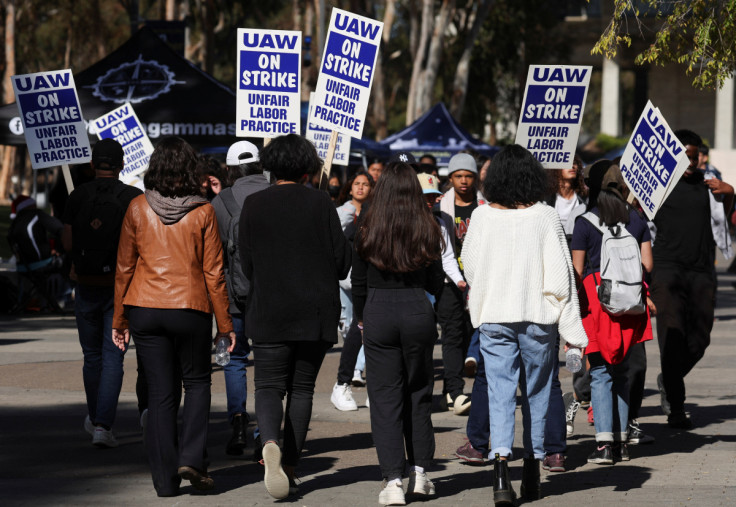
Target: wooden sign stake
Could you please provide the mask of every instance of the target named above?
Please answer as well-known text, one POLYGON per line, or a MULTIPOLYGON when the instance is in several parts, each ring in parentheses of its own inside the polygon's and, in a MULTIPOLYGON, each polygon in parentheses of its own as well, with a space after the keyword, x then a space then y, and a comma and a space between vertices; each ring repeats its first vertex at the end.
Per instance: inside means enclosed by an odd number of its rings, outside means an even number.
POLYGON ((70 169, 68 164, 64 164, 61 166, 67 189, 69 194, 71 194, 74 189, 73 181, 71 176, 70 169))
POLYGON ((329 182, 329 177, 336 147, 338 136, 338 131, 332 131, 326 156, 322 169, 319 186, 320 190, 326 190, 329 182))

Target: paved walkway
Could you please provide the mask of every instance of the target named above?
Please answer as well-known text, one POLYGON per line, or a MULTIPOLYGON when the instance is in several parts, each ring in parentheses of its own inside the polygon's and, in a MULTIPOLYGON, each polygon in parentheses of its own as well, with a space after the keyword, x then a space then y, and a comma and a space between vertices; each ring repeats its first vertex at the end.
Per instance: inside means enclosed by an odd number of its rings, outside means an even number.
MULTIPOLYGON (((210 471, 216 482, 216 489, 208 495, 197 494, 187 485, 178 498, 158 499, 153 488, 143 450, 135 400, 135 352, 126 354, 126 372, 115 429, 120 445, 117 449, 96 450, 81 426, 86 414, 81 372, 82 360, 73 317, 0 318, 0 505, 273 505, 262 483, 263 468, 251 461, 252 448, 242 458, 227 457, 223 448, 229 436, 222 371, 217 368, 213 375, 213 398, 209 439, 210 471)), ((648 344, 649 369, 640 423, 644 431, 656 437, 654 445, 633 447, 631 462, 605 467, 585 463, 594 443, 594 431, 580 410, 576 422, 576 435, 569 442, 568 473, 542 474, 543 505, 584 505, 626 502, 632 505, 736 505, 736 332, 736 292, 731 285, 736 276, 720 273, 718 307, 710 349, 686 380, 689 394, 686 408, 691 414, 696 428, 688 432, 669 430, 660 409, 655 380, 660 368, 656 341, 648 344)), ((299 469, 301 498, 280 502, 308 506, 376 506, 381 478, 371 437, 368 410, 362 406, 358 412, 343 413, 335 410, 328 399, 336 374, 340 348, 336 347, 327 357, 318 380, 313 417, 305 453, 299 469)), ((439 410, 441 394, 440 346, 436 347, 435 399, 436 464, 429 472, 438 492, 431 505, 490 505, 492 500, 490 467, 471 467, 454 458, 454 449, 463 444, 465 419, 439 410)), ((511 462, 511 478, 518 493, 521 475, 521 460, 511 462)), ((521 457, 520 416, 517 412, 516 457, 521 457)), ((360 405, 365 401, 365 389, 354 390, 360 405)), ((569 390, 570 375, 563 371, 563 387, 569 390)))

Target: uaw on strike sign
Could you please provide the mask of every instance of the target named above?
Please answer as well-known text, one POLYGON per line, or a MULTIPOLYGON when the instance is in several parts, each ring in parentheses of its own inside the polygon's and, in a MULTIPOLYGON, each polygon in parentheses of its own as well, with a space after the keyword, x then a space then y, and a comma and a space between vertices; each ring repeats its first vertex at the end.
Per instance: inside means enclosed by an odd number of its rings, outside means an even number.
POLYGON ((13 76, 12 81, 23 126, 33 169, 89 162, 91 157, 90 145, 71 70, 65 70, 13 76))
POLYGON ((301 32, 295 31, 264 30, 256 29, 238 29, 237 49, 238 53, 238 81, 236 97, 236 136, 270 138, 291 133, 300 133, 301 36, 301 32))
POLYGON ((659 208, 669 195, 677 182, 690 165, 685 148, 676 137, 658 109, 648 102, 636 126, 620 160, 621 171, 625 182, 639 202, 650 220, 652 220, 659 208))
POLYGON ((315 98, 309 121, 326 129, 357 138, 361 138, 368 105, 374 71, 382 34, 383 23, 339 9, 333 8, 319 75, 315 93, 315 98))
POLYGON ((127 103, 93 121, 99 139, 112 138, 122 145, 124 153, 124 166, 119 176, 121 181, 129 183, 133 177, 143 172, 147 169, 154 148, 130 103, 127 103))
POLYGON ((526 90, 516 136, 516 143, 528 149, 546 169, 562 169, 571 168, 578 140, 588 87, 592 70, 591 66, 531 65, 528 72, 526 90))

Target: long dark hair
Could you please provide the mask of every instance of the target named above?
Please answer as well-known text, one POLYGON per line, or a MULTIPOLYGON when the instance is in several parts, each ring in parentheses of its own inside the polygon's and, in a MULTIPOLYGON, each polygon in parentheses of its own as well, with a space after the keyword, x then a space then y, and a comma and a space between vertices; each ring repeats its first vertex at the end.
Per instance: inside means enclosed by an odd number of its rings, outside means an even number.
POLYGON ((602 189, 597 197, 597 205, 599 212, 599 216, 600 222, 608 226, 614 225, 618 223, 629 224, 629 213, 627 205, 616 192, 606 189, 602 189))
POLYGON ((165 197, 182 197, 194 195, 203 195, 203 179, 201 173, 198 169, 198 158, 193 148, 183 139, 176 137, 168 137, 159 142, 151 156, 148 169, 144 177, 144 184, 147 189, 154 189, 165 197))
POLYGON ((510 209, 516 209, 518 205, 532 205, 537 202, 544 200, 549 188, 549 180, 545 170, 529 151, 516 143, 505 147, 493 158, 482 185, 483 196, 490 202, 498 204, 510 209))
POLYGON ((360 169, 342 186, 338 197, 337 202, 341 205, 348 201, 351 196, 351 191, 352 185, 358 176, 364 176, 367 178, 372 194, 375 184, 373 177, 364 169, 360 169))
POLYGON ((410 165, 400 162, 388 164, 372 192, 371 206, 364 213, 362 223, 356 237, 356 251, 362 259, 375 265, 379 270, 397 273, 405 273, 418 270, 440 258, 444 243, 439 226, 427 206, 415 171, 410 165))

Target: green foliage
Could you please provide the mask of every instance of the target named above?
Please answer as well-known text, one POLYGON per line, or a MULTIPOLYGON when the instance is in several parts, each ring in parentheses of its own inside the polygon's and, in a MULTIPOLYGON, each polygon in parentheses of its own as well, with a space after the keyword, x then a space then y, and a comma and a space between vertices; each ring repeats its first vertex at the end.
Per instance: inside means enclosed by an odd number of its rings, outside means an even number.
POLYGON ((616 137, 603 133, 599 133, 596 137, 596 143, 600 150, 605 153, 614 149, 626 146, 629 140, 628 138, 620 137, 616 137))
POLYGON ((614 58, 621 46, 631 47, 633 35, 644 38, 644 28, 648 17, 655 21, 656 33, 652 40, 647 40, 649 46, 638 54, 635 61, 638 65, 676 63, 685 64, 688 75, 694 76, 693 85, 698 88, 720 88, 726 78, 736 72, 736 0, 640 0, 636 2, 629 0, 614 0, 614 12, 610 23, 591 52, 614 58), (647 12, 642 14, 643 7, 647 12))

